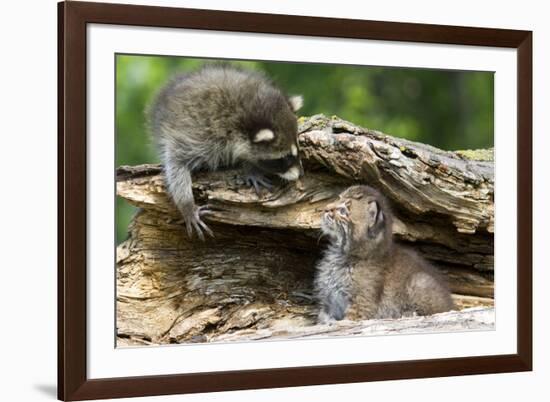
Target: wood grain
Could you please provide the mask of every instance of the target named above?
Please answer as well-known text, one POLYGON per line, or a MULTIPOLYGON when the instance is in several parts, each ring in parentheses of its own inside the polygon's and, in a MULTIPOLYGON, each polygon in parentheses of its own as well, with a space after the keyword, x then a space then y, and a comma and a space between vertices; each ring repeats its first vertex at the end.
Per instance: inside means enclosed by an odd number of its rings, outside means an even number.
MULTIPOLYGON (((463 153, 446 152, 426 145, 403 140, 359 127, 334 117, 319 116, 300 119, 300 143, 306 170, 306 176, 297 183, 280 183, 274 191, 258 195, 244 183, 238 170, 197 173, 192 180, 197 204, 208 204, 214 211, 207 219, 216 236, 204 242, 187 238, 180 216, 166 193, 161 165, 122 166, 117 171, 117 194, 140 208, 129 229, 129 239, 117 248, 117 319, 120 344, 156 344, 180 342, 207 342, 238 339, 238 334, 249 337, 252 331, 282 335, 280 328, 287 328, 288 337, 315 324, 315 306, 312 299, 312 286, 315 264, 325 244, 319 237, 320 219, 324 206, 352 183, 367 183, 380 189, 391 199, 396 217, 393 230, 397 239, 420 252, 447 275, 459 308, 493 305, 493 165, 491 151, 469 153, 484 158, 472 161, 463 153)), ((348 327, 342 327, 342 334, 348 333, 348 327)))

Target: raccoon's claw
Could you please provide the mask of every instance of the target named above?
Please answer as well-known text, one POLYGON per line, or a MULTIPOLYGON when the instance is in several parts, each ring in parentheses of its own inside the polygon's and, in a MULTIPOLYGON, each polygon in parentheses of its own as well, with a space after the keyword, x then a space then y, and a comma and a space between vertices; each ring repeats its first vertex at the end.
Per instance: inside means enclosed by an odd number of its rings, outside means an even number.
POLYGON ((210 228, 202 221, 201 217, 207 214, 213 212, 205 205, 200 207, 196 207, 190 218, 185 220, 187 234, 190 239, 193 235, 193 232, 195 232, 200 240, 204 241, 205 237, 203 232, 206 232, 209 236, 214 237, 214 234, 210 228))
POLYGON ((265 177, 257 174, 250 174, 245 177, 246 185, 253 186, 257 195, 260 196, 262 187, 266 189, 271 192, 273 191, 273 185, 271 181, 265 177))
POLYGON ((208 205, 203 205, 201 206, 196 208, 196 210, 198 214, 199 217, 213 213, 215 211, 208 205))

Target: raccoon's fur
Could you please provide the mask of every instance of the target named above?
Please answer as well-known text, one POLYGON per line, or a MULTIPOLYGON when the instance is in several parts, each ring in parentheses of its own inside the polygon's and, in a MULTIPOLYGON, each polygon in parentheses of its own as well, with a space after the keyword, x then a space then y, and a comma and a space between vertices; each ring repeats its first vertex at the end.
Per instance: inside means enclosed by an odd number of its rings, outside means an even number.
POLYGON ((323 257, 317 266, 315 281, 315 293, 319 306, 318 322, 325 323, 340 319, 361 320, 379 318, 398 318, 404 315, 427 315, 452 310, 454 306, 450 292, 443 277, 425 260, 411 249, 394 243, 392 239, 392 215, 386 200, 378 191, 367 186, 353 186, 342 193, 337 201, 327 206, 322 221, 322 232, 329 237, 330 244, 323 257))
POLYGON ((219 168, 240 165, 244 168, 247 182, 259 192, 260 185, 270 189, 271 183, 266 176, 278 176, 289 181, 297 180, 303 172, 298 155, 296 111, 302 106, 301 96, 288 97, 261 73, 234 67, 228 64, 211 64, 191 73, 176 76, 160 91, 148 112, 149 124, 163 162, 168 191, 184 218, 189 236, 195 230, 202 240, 204 231, 213 234, 200 217, 209 211, 206 207, 196 207, 192 192, 191 172, 202 169, 215 170, 219 168))

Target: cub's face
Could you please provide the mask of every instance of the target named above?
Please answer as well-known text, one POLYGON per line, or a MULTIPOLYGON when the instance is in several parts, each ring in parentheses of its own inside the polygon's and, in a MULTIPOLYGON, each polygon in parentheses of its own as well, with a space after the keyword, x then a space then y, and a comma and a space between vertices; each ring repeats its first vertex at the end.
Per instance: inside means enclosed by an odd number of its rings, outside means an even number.
POLYGON ((344 246, 358 246, 365 248, 374 247, 384 241, 391 238, 391 226, 388 214, 383 210, 387 208, 383 197, 375 190, 366 186, 353 186, 342 193, 336 201, 326 206, 321 223, 321 231, 332 240, 344 246))

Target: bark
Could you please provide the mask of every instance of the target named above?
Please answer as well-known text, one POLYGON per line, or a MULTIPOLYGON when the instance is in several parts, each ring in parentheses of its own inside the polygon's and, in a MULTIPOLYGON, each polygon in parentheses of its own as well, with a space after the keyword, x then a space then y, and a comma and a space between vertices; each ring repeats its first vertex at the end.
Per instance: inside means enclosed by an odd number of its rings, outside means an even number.
POLYGON ((477 308, 465 309, 459 312, 455 311, 437 314, 430 316, 404 317, 400 319, 378 319, 363 321, 343 321, 328 325, 299 326, 291 325, 284 327, 261 329, 245 329, 219 335, 211 338, 211 342, 229 341, 236 340, 242 341, 247 340, 278 339, 315 338, 330 336, 348 336, 359 335, 363 336, 422 333, 432 333, 471 330, 494 330, 495 317, 494 308, 477 308))
POLYGON ((117 194, 140 208, 129 228, 129 238, 117 248, 117 320, 119 345, 240 340, 262 338, 371 333, 373 328, 391 332, 432 327, 444 330, 468 321, 473 326, 493 325, 485 318, 493 312, 490 307, 468 316, 453 312, 437 318, 417 318, 376 326, 371 321, 360 323, 341 322, 329 329, 314 325, 315 308, 311 295, 314 266, 324 245, 318 231, 322 208, 348 186, 355 183, 365 183, 378 188, 390 199, 395 215, 393 231, 397 239, 414 247, 446 274, 459 308, 493 305, 493 236, 494 220, 492 151, 445 152, 427 145, 410 142, 358 127, 339 119, 316 116, 301 120, 299 141, 306 174, 299 183, 279 184, 274 192, 258 195, 243 182, 237 170, 195 174, 193 181, 196 204, 209 204, 215 211, 207 220, 216 237, 203 242, 187 238, 181 219, 166 193, 160 165, 145 165, 119 168, 117 172, 117 194))

